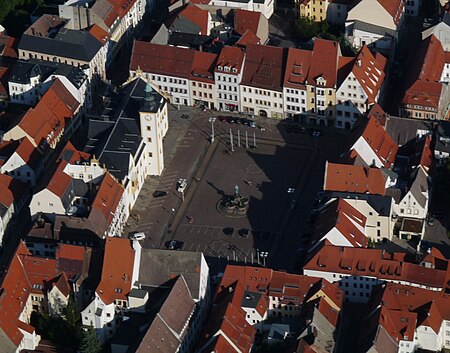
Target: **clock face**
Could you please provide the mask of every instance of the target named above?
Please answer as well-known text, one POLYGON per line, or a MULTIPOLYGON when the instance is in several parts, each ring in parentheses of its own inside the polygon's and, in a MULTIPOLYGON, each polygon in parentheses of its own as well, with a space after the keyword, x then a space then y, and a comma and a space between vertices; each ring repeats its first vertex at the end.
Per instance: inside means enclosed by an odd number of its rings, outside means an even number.
POLYGON ((150 115, 145 115, 144 117, 146 121, 150 121, 151 117, 150 115))

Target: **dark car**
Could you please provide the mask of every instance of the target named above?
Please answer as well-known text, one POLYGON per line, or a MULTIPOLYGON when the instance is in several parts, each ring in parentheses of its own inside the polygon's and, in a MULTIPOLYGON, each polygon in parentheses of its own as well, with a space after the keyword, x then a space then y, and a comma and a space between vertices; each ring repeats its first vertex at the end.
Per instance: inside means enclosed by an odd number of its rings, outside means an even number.
POLYGON ((185 119, 189 119, 189 115, 185 114, 183 114, 182 113, 181 118, 185 119))
POLYGON ((249 233, 250 233, 249 229, 243 228, 238 231, 238 232, 240 236, 245 238, 249 237, 249 233))
POLYGON ((227 122, 227 117, 223 116, 218 116, 218 118, 217 118, 220 122, 224 123, 227 122))
POLYGON ((184 244, 184 242, 176 240, 172 240, 167 243, 167 248, 170 250, 181 250, 184 244))
POLYGON ((165 191, 156 190, 155 192, 154 190, 153 197, 157 198, 162 197, 168 196, 166 195, 169 194, 165 191))
POLYGON ((223 229, 223 233, 227 236, 231 236, 229 237, 233 236, 234 232, 235 231, 233 227, 227 227, 223 229))

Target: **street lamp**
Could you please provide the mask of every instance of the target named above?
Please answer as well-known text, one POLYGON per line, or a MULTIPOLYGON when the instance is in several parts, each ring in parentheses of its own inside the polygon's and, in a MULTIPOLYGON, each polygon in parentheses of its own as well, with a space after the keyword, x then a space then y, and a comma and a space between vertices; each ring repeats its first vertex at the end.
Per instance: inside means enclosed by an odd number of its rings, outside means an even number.
POLYGON ((266 264, 266 258, 267 258, 269 253, 266 251, 261 251, 260 254, 260 256, 263 260, 263 265, 265 268, 266 264))
POLYGON ((290 196, 290 205, 291 209, 293 209, 295 205, 295 201, 293 197, 294 197, 295 190, 295 188, 291 188, 291 187, 287 189, 287 192, 290 196))
POLYGON ((216 117, 209 117, 209 122, 211 122, 211 143, 215 142, 214 141, 215 136, 214 135, 214 123, 216 119, 216 117))

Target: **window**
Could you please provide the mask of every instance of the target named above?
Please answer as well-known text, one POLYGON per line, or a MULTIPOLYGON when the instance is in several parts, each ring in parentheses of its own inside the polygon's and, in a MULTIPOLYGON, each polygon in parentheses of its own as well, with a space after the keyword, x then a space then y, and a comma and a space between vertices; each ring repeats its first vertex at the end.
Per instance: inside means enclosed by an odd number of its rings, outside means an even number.
POLYGON ((151 138, 147 138, 147 140, 150 144, 152 141, 152 139, 151 138))
POLYGON ((152 158, 153 154, 152 156, 152 152, 149 152, 148 155, 149 158, 152 158))

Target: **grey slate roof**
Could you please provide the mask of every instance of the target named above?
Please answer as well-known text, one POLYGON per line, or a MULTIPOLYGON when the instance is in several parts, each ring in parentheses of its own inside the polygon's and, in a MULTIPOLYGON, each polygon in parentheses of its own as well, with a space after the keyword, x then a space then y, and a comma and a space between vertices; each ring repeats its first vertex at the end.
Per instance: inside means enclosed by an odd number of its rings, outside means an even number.
POLYGON ((392 138, 400 147, 404 145, 410 141, 416 139, 418 131, 433 131, 433 121, 420 120, 390 116, 386 120, 385 128, 387 132, 392 138))
POLYGON ((42 15, 23 35, 18 46, 19 49, 42 53, 58 57, 64 57, 86 62, 90 62, 97 53, 102 48, 103 44, 87 31, 75 30, 64 28, 65 21, 56 16, 42 15))
POLYGON ((411 186, 410 191, 414 196, 421 207, 425 207, 426 205, 427 199, 424 195, 423 192, 428 192, 428 181, 427 177, 421 168, 417 168, 417 173, 415 178, 411 186))
POLYGON ((201 29, 201 27, 197 25, 197 24, 182 16, 179 16, 174 20, 169 29, 174 32, 178 32, 196 34, 200 33, 201 29))
POLYGON ((388 196, 368 194, 361 194, 338 192, 330 192, 330 197, 334 198, 351 199, 366 200, 369 205, 381 216, 389 216, 390 214, 392 202, 392 197, 388 196))
POLYGON ((149 93, 152 99, 145 101, 147 83, 142 78, 138 78, 127 84, 120 93, 111 93, 103 112, 97 115, 89 115, 88 140, 84 150, 96 156, 101 163, 106 165, 111 174, 120 180, 124 180, 128 173, 130 157, 134 157, 136 161, 143 149, 139 150, 142 140, 140 129, 139 116, 140 111, 156 112, 166 103, 165 99, 156 91, 152 89, 149 93))
POLYGON ((353 27, 354 31, 356 29, 370 33, 372 33, 385 36, 396 37, 396 31, 383 27, 361 21, 356 20, 354 23, 353 27))
POLYGON ((255 292, 253 292, 246 290, 242 299, 241 306, 241 307, 246 308, 251 308, 255 309, 261 297, 261 293, 255 292))
POLYGON ((58 75, 66 77, 77 89, 87 80, 87 76, 80 68, 70 65, 62 63, 45 61, 41 60, 31 59, 29 60, 18 60, 14 67, 13 67, 9 81, 24 84, 30 83, 30 79, 33 77, 40 76, 40 81, 42 82, 52 75, 58 75))
POLYGON ((156 249, 142 249, 140 270, 139 277, 139 282, 143 285, 161 285, 177 275, 183 275, 186 281, 192 296, 195 300, 199 298, 200 273, 199 269, 201 264, 201 253, 193 252, 184 252, 156 249))

